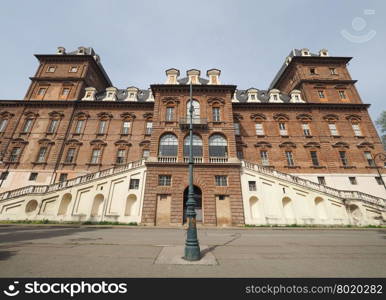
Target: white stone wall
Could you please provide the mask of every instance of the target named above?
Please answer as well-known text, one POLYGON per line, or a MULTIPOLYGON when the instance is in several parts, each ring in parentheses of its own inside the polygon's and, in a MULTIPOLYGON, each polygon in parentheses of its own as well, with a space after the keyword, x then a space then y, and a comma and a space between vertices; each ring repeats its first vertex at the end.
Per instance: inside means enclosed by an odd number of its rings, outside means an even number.
POLYGON ((0 201, 0 220, 41 220, 46 219, 56 221, 115 221, 124 223, 135 222, 139 223, 141 220, 141 215, 146 175, 146 169, 144 165, 140 167, 131 169, 125 172, 85 182, 72 187, 46 194, 31 194, 6 200, 0 201), (140 179, 139 189, 129 189, 130 179, 140 179))
POLYGON ((377 206, 361 201, 345 201, 338 197, 324 193, 299 185, 245 168, 242 169, 241 176, 245 221, 246 224, 255 225, 290 225, 292 224, 305 225, 379 225, 386 221, 384 212, 377 206), (249 191, 249 181, 256 181, 256 191, 249 191))
MULTIPOLYGON (((337 189, 344 190, 354 190, 369 194, 386 199, 386 191, 383 185, 379 185, 376 181, 375 177, 379 176, 375 173, 371 174, 359 174, 352 173, 348 174, 295 174, 302 178, 310 180, 318 183, 317 177, 320 176, 325 177, 326 185, 337 189), (348 177, 355 177, 357 181, 356 185, 351 184, 348 177)), ((383 175, 382 178, 386 183, 386 175, 383 175)))

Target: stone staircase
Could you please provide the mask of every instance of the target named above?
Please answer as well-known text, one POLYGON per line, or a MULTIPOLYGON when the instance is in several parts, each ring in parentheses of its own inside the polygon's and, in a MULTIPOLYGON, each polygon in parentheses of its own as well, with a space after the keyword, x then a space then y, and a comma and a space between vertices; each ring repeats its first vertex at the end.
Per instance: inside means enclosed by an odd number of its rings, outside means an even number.
POLYGON ((325 185, 319 184, 309 180, 301 178, 300 177, 285 173, 266 167, 246 161, 242 161, 242 166, 247 169, 255 171, 261 174, 267 175, 274 178, 280 179, 285 181, 302 187, 303 188, 309 189, 328 195, 339 198, 344 201, 351 200, 356 200, 383 208, 384 211, 386 207, 386 199, 367 194, 362 192, 356 191, 339 190, 334 188, 329 187, 325 185))
POLYGON ((28 195, 39 194, 46 194, 60 191, 69 188, 78 186, 78 185, 119 174, 138 167, 144 166, 144 160, 138 160, 122 165, 114 167, 91 173, 61 182, 48 185, 32 185, 26 186, 16 189, 0 193, 0 203, 7 200, 14 198, 28 195))

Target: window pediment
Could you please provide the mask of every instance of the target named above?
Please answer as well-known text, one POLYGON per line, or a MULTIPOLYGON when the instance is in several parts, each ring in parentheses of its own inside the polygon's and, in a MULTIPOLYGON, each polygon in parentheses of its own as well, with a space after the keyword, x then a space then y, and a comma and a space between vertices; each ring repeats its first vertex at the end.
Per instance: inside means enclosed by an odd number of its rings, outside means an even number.
POLYGON ((37 142, 41 145, 46 146, 55 144, 55 142, 54 142, 49 139, 41 139, 37 142))
POLYGON ((359 148, 369 148, 374 149, 374 144, 369 142, 363 142, 359 144, 356 146, 359 148))
POLYGON ((339 120, 339 117, 337 115, 333 114, 329 114, 324 116, 323 115, 323 119, 329 121, 335 121, 339 120))
POLYGON ((349 114, 351 115, 347 115, 345 118, 350 121, 353 122, 355 121, 358 122, 362 119, 361 118, 359 115, 353 114, 349 114))
POLYGON ((260 113, 253 113, 255 114, 251 114, 250 118, 255 121, 263 121, 267 119, 265 115, 260 113))
POLYGON ((320 148, 320 144, 316 142, 310 142, 306 144, 303 146, 306 148, 320 148))
POLYGON ((100 119, 109 119, 113 118, 113 115, 110 113, 105 112, 101 112, 97 114, 97 117, 100 119))
POLYGON ((263 148, 272 148, 272 145, 271 144, 267 142, 261 141, 262 142, 257 142, 255 145, 255 147, 261 148, 265 149, 263 148))
POLYGON ((299 120, 306 121, 312 121, 312 116, 309 114, 300 114, 295 117, 299 120))
POLYGON ((66 145, 73 146, 80 146, 84 144, 76 139, 71 139, 67 141, 66 140, 66 145))
POLYGON ((279 147, 284 148, 296 148, 296 144, 292 142, 284 142, 280 144, 279 143, 279 147))
POLYGON ((74 116, 76 117, 74 118, 81 119, 86 119, 90 117, 90 114, 87 112, 77 112, 74 116))
POLYGON ((338 142, 334 144, 333 143, 332 147, 337 148, 349 148, 349 144, 348 144, 344 142, 338 142))
POLYGON ((108 144, 102 140, 98 139, 96 139, 91 141, 90 140, 90 145, 100 147, 105 146, 108 144))
POLYGON ((285 114, 281 113, 278 113, 274 115, 273 118, 274 120, 279 121, 289 121, 289 116, 285 114))
POLYGON ((130 112, 126 112, 124 113, 123 113, 119 116, 123 119, 126 120, 133 120, 137 117, 136 116, 134 113, 130 112))
POLYGON ((221 98, 213 97, 214 98, 209 98, 207 102, 208 102, 209 105, 221 104, 225 104, 225 100, 221 98))
POLYGON ((14 115, 14 114, 7 111, 4 111, 0 113, 0 118, 5 119, 9 119, 13 117, 14 115))

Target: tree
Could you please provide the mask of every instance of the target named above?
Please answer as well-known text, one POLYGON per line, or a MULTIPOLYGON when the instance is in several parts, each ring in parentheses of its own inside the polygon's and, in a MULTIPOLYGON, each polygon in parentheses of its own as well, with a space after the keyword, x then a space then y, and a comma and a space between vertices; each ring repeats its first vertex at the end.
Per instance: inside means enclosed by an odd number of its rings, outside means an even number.
POLYGON ((377 125, 381 132, 381 136, 385 151, 386 149, 386 111, 382 111, 382 112, 379 117, 376 121, 376 125, 377 125))

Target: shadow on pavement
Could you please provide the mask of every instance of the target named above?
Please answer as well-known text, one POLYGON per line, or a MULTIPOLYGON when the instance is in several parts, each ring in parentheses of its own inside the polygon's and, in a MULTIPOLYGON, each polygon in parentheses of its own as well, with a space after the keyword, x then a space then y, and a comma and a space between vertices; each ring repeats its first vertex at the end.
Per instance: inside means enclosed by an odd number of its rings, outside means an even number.
POLYGON ((2 232, 0 236, 0 243, 8 243, 24 241, 28 241, 38 239, 52 238, 57 237, 75 234, 75 233, 79 233, 99 230, 102 228, 82 227, 43 227, 35 226, 37 227, 25 226, 16 226, 12 227, 8 227, 7 233, 2 232), (34 231, 31 230, 34 229, 34 231))

